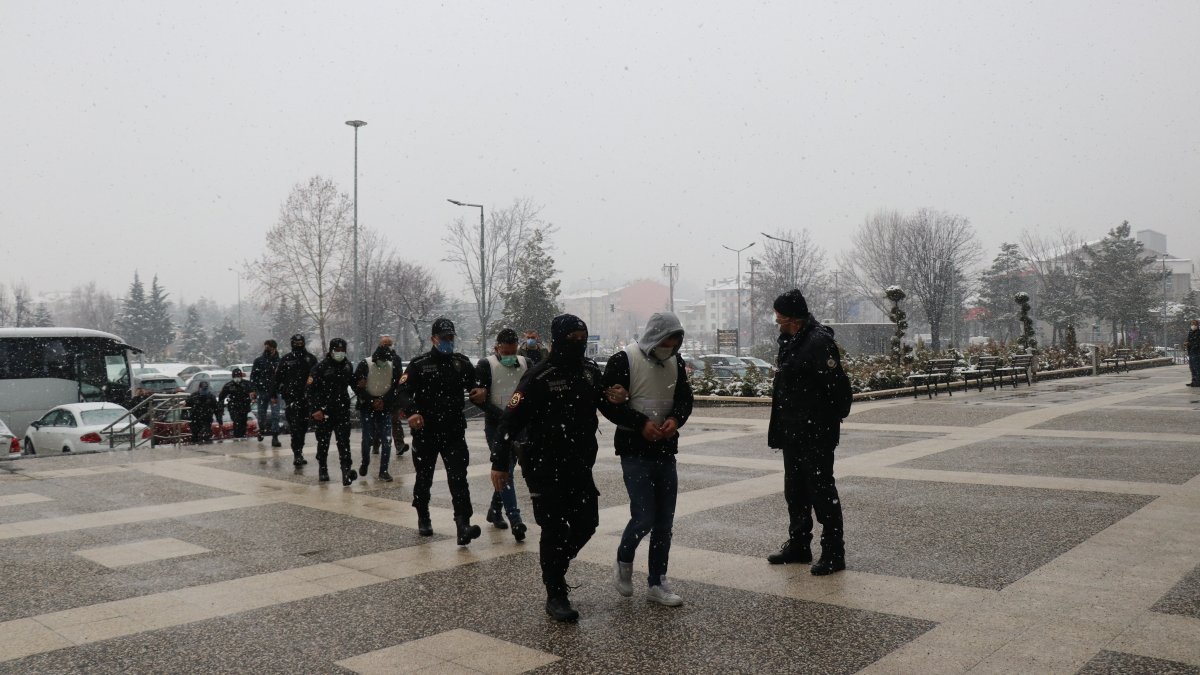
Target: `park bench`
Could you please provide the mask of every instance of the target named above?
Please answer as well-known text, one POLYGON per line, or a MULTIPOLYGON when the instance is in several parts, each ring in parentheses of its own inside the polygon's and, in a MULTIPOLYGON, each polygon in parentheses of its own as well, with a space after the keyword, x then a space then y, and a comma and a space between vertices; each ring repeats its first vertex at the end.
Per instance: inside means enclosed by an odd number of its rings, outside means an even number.
POLYGON ((1010 356, 1008 366, 996 368, 996 372, 1003 385, 1005 375, 1011 375, 1014 388, 1016 388, 1020 377, 1024 376, 1027 386, 1031 386, 1031 368, 1034 356, 1030 354, 1017 354, 1010 356))
POLYGON ((972 379, 978 380, 978 388, 981 393, 985 378, 990 378, 994 390, 996 389, 997 375, 996 369, 1001 366, 1003 359, 998 356, 980 356, 972 368, 964 370, 959 373, 963 380, 965 385, 969 386, 972 379))
POLYGON ((955 359, 932 359, 927 362, 926 372, 909 375, 906 379, 912 384, 915 399, 918 395, 918 387, 924 383, 929 399, 937 394, 937 385, 942 382, 946 382, 946 389, 948 394, 952 395, 950 384, 954 376, 954 369, 957 362, 955 359))
POLYGON ((1130 371, 1129 363, 1132 349, 1127 348, 1118 348, 1113 355, 1102 359, 1102 363, 1114 365, 1114 372, 1120 372, 1120 365, 1124 364, 1126 372, 1130 371))

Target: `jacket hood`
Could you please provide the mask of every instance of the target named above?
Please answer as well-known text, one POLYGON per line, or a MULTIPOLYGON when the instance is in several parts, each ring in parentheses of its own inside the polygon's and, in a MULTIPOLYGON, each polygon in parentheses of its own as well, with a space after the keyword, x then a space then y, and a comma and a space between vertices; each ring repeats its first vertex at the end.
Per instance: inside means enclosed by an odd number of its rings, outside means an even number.
POLYGON ((684 334, 683 326, 675 314, 667 312, 653 314, 648 320, 642 336, 637 343, 638 347, 645 355, 649 356, 652 350, 664 340, 674 335, 678 335, 682 338, 684 334))

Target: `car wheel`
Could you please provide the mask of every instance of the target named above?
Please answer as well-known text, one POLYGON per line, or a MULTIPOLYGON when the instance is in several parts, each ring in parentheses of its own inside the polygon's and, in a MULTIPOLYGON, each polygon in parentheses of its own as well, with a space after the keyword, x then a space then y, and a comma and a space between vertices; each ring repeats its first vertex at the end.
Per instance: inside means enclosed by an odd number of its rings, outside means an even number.
POLYGON ((27 437, 25 440, 25 450, 24 454, 29 455, 36 455, 36 451, 33 443, 31 439, 27 437))
POLYGON ((62 449, 63 454, 64 453, 70 453, 72 448, 68 447, 70 446, 64 445, 62 449))

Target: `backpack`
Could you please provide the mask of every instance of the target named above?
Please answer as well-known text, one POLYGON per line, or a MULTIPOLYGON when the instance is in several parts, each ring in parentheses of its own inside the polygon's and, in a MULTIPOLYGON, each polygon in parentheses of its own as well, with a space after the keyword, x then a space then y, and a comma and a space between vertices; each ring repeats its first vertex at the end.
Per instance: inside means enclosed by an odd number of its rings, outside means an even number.
POLYGON ((832 380, 830 387, 833 407, 841 419, 845 419, 850 413, 853 400, 853 391, 851 383, 841 364, 840 357, 841 351, 835 340, 830 360, 834 364, 830 369, 832 380))

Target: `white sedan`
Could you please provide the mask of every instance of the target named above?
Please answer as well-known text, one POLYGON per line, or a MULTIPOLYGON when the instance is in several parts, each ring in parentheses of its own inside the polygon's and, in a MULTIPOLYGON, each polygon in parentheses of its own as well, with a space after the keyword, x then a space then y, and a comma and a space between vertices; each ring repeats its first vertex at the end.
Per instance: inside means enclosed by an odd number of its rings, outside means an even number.
MULTIPOLYGON (((69 452, 80 450, 99 450, 107 447, 110 433, 107 428, 127 413, 126 409, 116 404, 100 402, 61 405, 48 411, 43 417, 32 423, 26 431, 24 442, 26 454, 36 454, 39 450, 69 452)), ((139 423, 134 426, 138 440, 150 438, 151 430, 145 425, 139 423)), ((114 426, 115 431, 125 431, 129 420, 123 420, 114 426)), ((116 442, 123 440, 119 435, 116 442)))

